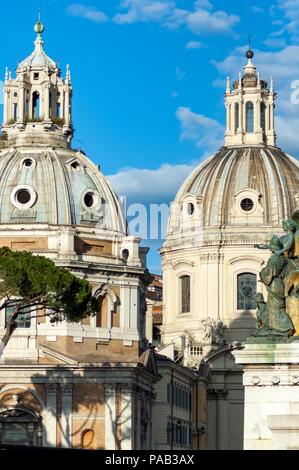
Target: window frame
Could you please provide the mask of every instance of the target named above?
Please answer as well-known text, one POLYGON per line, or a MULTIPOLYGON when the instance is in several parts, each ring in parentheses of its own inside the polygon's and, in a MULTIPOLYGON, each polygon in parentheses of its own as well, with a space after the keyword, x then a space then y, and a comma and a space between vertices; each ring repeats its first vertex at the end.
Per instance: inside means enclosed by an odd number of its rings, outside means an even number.
MULTIPOLYGON (((257 283, 258 279, 256 274, 251 272, 246 271, 238 274, 236 278, 237 280, 237 310, 240 311, 255 311, 257 307, 256 308, 256 304, 254 301, 255 307, 253 308, 248 308, 244 307, 240 308, 239 305, 239 280, 241 276, 247 276, 245 275, 255 276, 255 295, 257 292, 257 283)), ((244 303, 246 303, 246 300, 244 300, 244 303)))
POLYGON ((249 100, 249 101, 246 102, 245 107, 245 126, 246 132, 251 133, 255 132, 254 131, 254 106, 253 102, 249 100), (253 106, 249 109, 249 105, 253 106), (250 112, 250 115, 247 114, 250 112))

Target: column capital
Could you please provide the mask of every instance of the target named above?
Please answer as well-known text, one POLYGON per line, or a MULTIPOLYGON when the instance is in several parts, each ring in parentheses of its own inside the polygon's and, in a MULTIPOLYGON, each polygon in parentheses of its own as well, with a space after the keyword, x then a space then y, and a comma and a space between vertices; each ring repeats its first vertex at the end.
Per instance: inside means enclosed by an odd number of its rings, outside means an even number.
POLYGON ((111 397, 115 396, 116 392, 116 384, 104 384, 105 397, 111 397))
POLYGON ((62 395, 69 396, 73 395, 72 394, 73 388, 73 383, 64 383, 66 384, 61 384, 62 395))
POLYGON ((55 383, 53 383, 51 382, 46 384, 47 395, 49 396, 50 395, 56 395, 57 391, 57 385, 59 384, 55 383))

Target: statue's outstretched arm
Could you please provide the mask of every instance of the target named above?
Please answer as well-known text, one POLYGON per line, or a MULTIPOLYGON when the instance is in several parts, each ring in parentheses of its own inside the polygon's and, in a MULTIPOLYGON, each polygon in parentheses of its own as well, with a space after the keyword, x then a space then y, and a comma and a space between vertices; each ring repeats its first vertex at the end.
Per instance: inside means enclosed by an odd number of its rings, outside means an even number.
POLYGON ((255 243, 254 248, 262 249, 266 249, 269 250, 270 248, 270 246, 268 245, 260 245, 256 244, 255 243))

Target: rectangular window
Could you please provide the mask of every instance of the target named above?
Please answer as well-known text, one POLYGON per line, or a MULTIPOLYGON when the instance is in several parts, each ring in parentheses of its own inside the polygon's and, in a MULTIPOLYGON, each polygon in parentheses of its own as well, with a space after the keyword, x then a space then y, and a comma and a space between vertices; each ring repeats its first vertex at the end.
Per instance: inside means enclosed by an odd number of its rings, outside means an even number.
POLYGON ((257 279, 255 274, 249 273, 243 273, 238 275, 237 280, 237 310, 249 310, 256 309, 255 295, 257 288, 257 279))
POLYGON ((180 278, 181 282, 181 313, 186 313, 190 312, 190 276, 185 275, 187 276, 183 276, 180 278))
POLYGON ((253 103, 249 101, 246 104, 246 132, 254 132, 254 112, 253 103))
MULTIPOLYGON (((18 326, 18 328, 30 328, 31 320, 31 307, 27 307, 25 306, 19 311, 21 312, 18 316, 16 322, 18 326)), ((5 312, 5 324, 7 324, 7 322, 14 311, 16 307, 15 304, 14 306, 10 306, 6 307, 5 312)))
POLYGON ((18 111, 18 107, 17 103, 14 103, 14 120, 17 120, 18 111))

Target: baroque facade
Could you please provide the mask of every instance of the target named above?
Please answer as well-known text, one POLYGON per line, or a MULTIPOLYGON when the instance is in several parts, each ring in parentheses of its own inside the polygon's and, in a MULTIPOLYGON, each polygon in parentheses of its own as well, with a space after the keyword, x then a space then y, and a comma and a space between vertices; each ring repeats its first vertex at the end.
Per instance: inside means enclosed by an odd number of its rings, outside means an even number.
POLYGON ((196 168, 181 186, 172 204, 166 240, 160 250, 162 258, 164 298, 163 323, 161 335, 163 344, 174 343, 177 350, 184 358, 184 365, 196 368, 201 364, 208 363, 210 367, 210 382, 207 389, 208 396, 207 449, 243 449, 243 419, 244 391, 242 383, 242 366, 236 363, 231 351, 241 347, 255 324, 255 293, 260 292, 266 297, 265 287, 258 280, 258 275, 269 256, 268 252, 257 249, 254 245, 267 243, 274 233, 280 234, 283 220, 290 218, 294 210, 299 207, 299 166, 297 161, 277 147, 274 126, 275 95, 272 77, 269 89, 266 81, 262 80, 252 62, 253 53, 250 49, 246 54, 248 62, 232 85, 228 77, 225 96, 226 116, 225 144, 219 151, 196 168))
MULTIPOLYGON (((17 66, 15 79, 6 69, 4 88, 4 119, 0 144, 0 246, 7 246, 14 250, 29 250, 33 253, 51 258, 57 265, 68 269, 77 276, 88 280, 92 284, 94 295, 101 300, 101 309, 95 317, 87 318, 77 324, 63 322, 53 325, 48 318, 29 318, 17 328, 3 354, 0 365, 0 443, 96 449, 150 449, 152 445, 151 419, 154 396, 154 385, 158 377, 154 355, 145 338, 146 291, 151 278, 146 268, 146 249, 139 248, 140 239, 127 234, 126 221, 115 195, 101 171, 82 151, 72 149, 73 126, 72 121, 72 86, 69 66, 64 80, 57 64, 45 54, 42 36, 44 27, 40 19, 34 28, 37 34, 34 52, 17 66)), ((0 335, 4 333, 8 312, 0 311, 0 335)))

